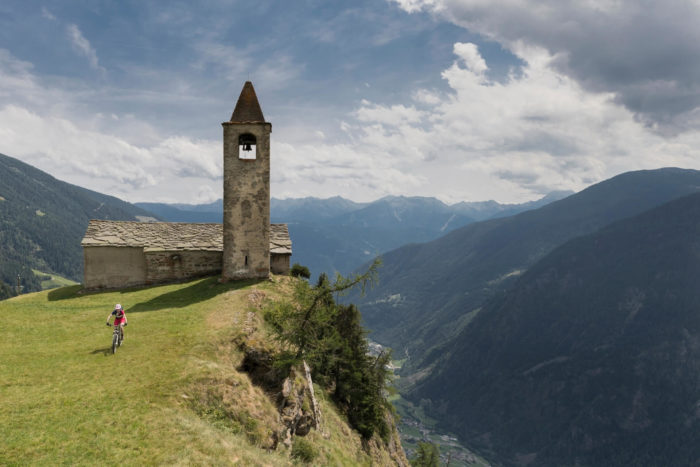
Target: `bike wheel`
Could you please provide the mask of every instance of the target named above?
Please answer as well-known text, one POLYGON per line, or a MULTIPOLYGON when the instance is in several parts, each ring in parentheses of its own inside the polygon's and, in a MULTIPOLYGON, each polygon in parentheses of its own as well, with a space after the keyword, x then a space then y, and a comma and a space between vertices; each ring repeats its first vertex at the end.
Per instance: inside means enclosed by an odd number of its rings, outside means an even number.
POLYGON ((112 345, 111 349, 113 354, 115 353, 118 345, 118 341, 119 339, 117 334, 114 334, 113 337, 112 345))

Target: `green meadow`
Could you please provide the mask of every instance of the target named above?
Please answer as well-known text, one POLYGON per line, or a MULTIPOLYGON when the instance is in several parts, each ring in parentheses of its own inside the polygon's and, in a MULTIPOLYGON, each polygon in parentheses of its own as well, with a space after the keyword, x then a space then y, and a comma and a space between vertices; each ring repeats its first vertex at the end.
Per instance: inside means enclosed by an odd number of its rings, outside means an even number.
POLYGON ((74 285, 78 285, 78 283, 74 281, 56 274, 45 273, 35 269, 33 269, 34 274, 42 278, 41 283, 42 290, 44 290, 74 285), (46 277, 49 279, 42 279, 46 277))
MULTIPOLYGON (((255 281, 220 284, 215 277, 185 283, 98 293, 82 293, 79 285, 19 296, 0 303, 0 465, 219 465, 276 466, 300 464, 287 448, 267 449, 263 441, 272 430, 280 429, 276 403, 239 368, 244 354, 236 343, 245 338, 248 345, 273 346, 260 312, 262 302, 288 296, 292 279, 278 277, 271 281, 255 281), (104 324, 115 303, 124 305, 128 319, 123 346, 111 354, 112 327, 104 324)), ((324 419, 322 431, 312 430, 301 442, 310 443, 315 454, 313 465, 389 465, 388 452, 372 440, 367 446, 336 410, 322 389, 315 387, 324 419)))
POLYGON ((203 362, 214 360, 217 335, 222 333, 222 326, 212 326, 207 317, 229 305, 233 314, 237 306, 226 299, 235 288, 249 288, 250 284, 221 284, 211 278, 189 283, 103 293, 79 295, 80 285, 17 297, 0 303, 0 464, 103 464, 223 464, 240 462, 266 465, 285 463, 284 456, 266 453, 240 439, 218 432, 207 425, 188 409, 186 391, 202 373, 203 362), (124 304, 128 319, 124 344, 113 356, 110 350, 112 329, 104 324, 115 303, 124 304))

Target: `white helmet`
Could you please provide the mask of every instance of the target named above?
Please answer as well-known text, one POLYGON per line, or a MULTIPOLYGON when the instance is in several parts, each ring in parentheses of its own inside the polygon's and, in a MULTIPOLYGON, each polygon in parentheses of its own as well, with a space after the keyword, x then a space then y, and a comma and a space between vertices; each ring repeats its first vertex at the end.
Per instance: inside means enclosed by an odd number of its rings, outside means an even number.
POLYGON ((116 304, 115 306, 115 310, 122 310, 122 305, 120 304, 116 304))

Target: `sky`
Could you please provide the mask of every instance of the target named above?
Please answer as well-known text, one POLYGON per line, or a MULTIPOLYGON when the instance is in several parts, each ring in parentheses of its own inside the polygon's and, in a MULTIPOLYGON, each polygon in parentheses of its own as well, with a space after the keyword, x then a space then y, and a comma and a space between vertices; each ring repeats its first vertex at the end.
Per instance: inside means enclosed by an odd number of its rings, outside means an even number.
POLYGON ((532 200, 556 190, 578 190, 626 171, 673 166, 700 170, 700 1, 548 0, 206 0, 198 2, 123 0, 61 1, 5 0, 0 5, 0 152, 46 171, 56 178, 133 202, 206 203, 222 197, 222 122, 228 121, 245 80, 253 81, 266 120, 272 123, 271 196, 278 198, 341 196, 358 201, 370 201, 387 195, 434 196, 448 203, 488 200, 511 203, 532 200))

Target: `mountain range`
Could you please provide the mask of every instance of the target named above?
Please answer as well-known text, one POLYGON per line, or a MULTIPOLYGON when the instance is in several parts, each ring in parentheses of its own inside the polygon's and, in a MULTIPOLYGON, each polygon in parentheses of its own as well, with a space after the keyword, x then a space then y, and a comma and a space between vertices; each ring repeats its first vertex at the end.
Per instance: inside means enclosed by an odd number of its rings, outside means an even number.
POLYGON ((431 242, 404 246, 383 255, 384 263, 379 275, 379 284, 365 296, 351 295, 348 299, 359 304, 373 340, 393 348, 398 358, 408 357, 403 374, 419 376, 444 355, 443 347, 471 322, 486 301, 496 294, 509 289, 521 274, 561 244, 578 236, 589 234, 615 221, 632 216, 671 200, 700 190, 700 171, 668 168, 649 171, 628 172, 590 187, 578 193, 540 208, 505 218, 493 219, 467 225, 431 242))
MULTIPOLYGON (((476 202, 464 202, 448 205, 434 198, 420 197, 388 196, 370 203, 359 203, 339 197, 324 199, 315 198, 281 199, 271 198, 271 221, 288 224, 293 243, 293 261, 307 266, 315 277, 322 272, 332 275, 336 272, 349 273, 371 258, 409 243, 429 241, 462 226, 484 219, 506 216, 542 206, 572 193, 559 191, 552 193, 536 201, 519 204, 499 204, 494 201, 476 202)), ((196 205, 152 203, 135 203, 140 207, 154 213, 165 220, 176 222, 221 222, 223 211, 222 201, 218 200, 212 203, 196 205)))

